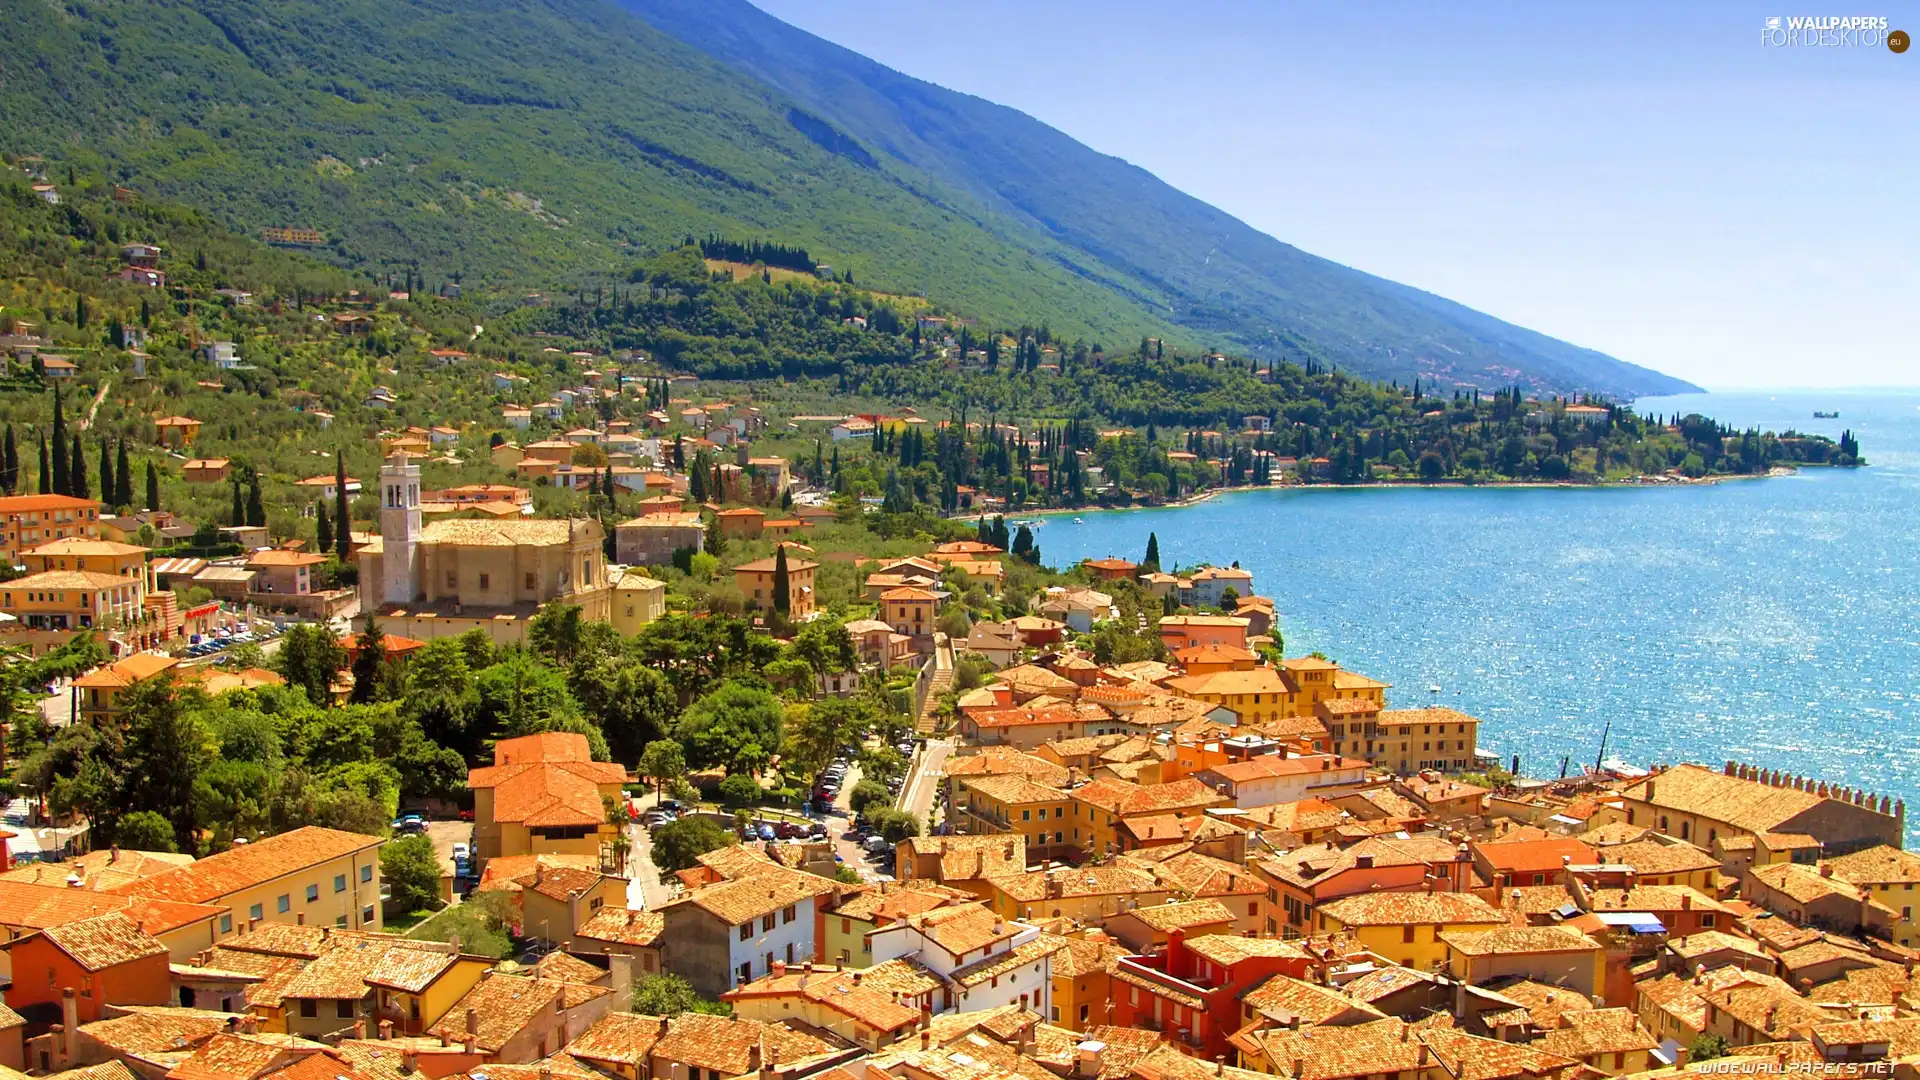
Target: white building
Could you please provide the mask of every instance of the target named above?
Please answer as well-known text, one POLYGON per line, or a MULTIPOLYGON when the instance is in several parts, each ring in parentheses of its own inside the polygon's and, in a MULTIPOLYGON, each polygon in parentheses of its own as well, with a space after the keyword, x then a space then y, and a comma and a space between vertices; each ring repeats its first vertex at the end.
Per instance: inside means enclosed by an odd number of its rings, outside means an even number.
POLYGON ((1311 796, 1328 796, 1357 786, 1366 781, 1369 761, 1322 754, 1288 756, 1283 750, 1195 772, 1194 778, 1234 798, 1236 808, 1247 809, 1296 802, 1311 796))
POLYGON ((1231 588, 1238 599, 1254 595, 1253 576, 1250 571, 1236 567, 1206 567, 1190 574, 1192 587, 1191 598, 1184 596, 1180 599, 1189 606, 1214 608, 1220 606, 1226 589, 1231 588))
POLYGON ((407 453, 397 452, 386 459, 381 471, 382 497, 380 524, 382 578, 381 598, 385 604, 411 605, 417 594, 419 554, 418 543, 422 530, 420 506, 420 468, 407 453))
POLYGON ((969 903, 926 911, 883 927, 870 934, 875 965, 897 958, 911 958, 942 979, 941 1011, 970 1012, 1015 1005, 1051 1016, 1050 978, 1052 956, 1061 946, 1043 941, 1039 927, 1002 918, 982 903, 969 903))

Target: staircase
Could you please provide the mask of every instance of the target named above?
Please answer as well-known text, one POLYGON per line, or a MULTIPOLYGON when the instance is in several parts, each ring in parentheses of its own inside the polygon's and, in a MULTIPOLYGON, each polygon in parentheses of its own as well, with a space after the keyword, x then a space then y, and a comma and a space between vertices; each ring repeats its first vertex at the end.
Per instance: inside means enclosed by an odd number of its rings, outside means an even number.
POLYGON ((934 636, 934 653, 917 681, 916 692, 917 709, 915 729, 920 735, 931 735, 935 730, 937 722, 935 715, 941 695, 952 686, 954 675, 954 656, 951 641, 945 633, 936 632, 934 636))

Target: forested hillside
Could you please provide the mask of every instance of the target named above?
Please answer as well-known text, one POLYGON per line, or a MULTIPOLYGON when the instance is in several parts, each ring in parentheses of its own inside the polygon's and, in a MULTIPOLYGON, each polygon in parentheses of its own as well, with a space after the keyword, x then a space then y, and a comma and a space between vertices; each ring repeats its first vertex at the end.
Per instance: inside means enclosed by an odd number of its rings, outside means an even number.
POLYGON ((1046 323, 1065 336, 1121 342, 1152 334, 1189 349, 1212 347, 1391 378, 1494 387, 1515 377, 1535 390, 1632 396, 1681 384, 1299 252, 1017 113, 910 81, 734 4, 634 2, 647 17, 715 54, 710 56, 608 0, 423 0, 402 5, 361 0, 52 3, 2 0, 0 33, 0 150, 82 162, 145 194, 177 198, 252 236, 268 228, 317 229, 320 255, 350 268, 439 285, 452 280, 495 300, 609 284, 636 259, 670 249, 686 236, 733 236, 805 253, 876 289, 925 296, 941 308, 997 324, 1046 323), (732 28, 765 46, 731 51, 694 32, 732 28))

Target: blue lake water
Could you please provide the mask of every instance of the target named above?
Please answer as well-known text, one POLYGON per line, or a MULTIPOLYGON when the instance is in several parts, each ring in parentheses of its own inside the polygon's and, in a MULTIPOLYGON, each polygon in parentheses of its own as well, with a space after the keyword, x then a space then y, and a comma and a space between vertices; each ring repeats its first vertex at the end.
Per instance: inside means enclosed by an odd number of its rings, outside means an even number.
POLYGON ((1810 469, 1792 477, 1670 488, 1538 489, 1440 488, 1234 492, 1192 507, 1051 517, 1035 536, 1050 566, 1111 554, 1139 560, 1150 531, 1157 533, 1163 564, 1238 563, 1254 572, 1256 591, 1276 599, 1289 656, 1319 649, 1345 666, 1392 683, 1390 706, 1448 705, 1483 718, 1482 747, 1521 757, 1523 773, 1544 777, 1595 762, 1609 720, 1608 754, 1636 763, 1743 760, 1913 800, 1920 795, 1920 393, 1703 394, 1643 400, 1642 412, 1698 411, 1734 425, 1858 435, 1872 468, 1810 469), (1814 409, 1839 410, 1839 420, 1813 420, 1814 409))

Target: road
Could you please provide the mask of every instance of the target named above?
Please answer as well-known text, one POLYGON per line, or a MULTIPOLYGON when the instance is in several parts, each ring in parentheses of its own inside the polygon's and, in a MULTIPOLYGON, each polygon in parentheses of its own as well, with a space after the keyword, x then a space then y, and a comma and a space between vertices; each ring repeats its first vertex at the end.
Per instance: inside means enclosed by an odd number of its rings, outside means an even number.
MULTIPOLYGON (((651 858, 651 835, 641 823, 631 823, 626 827, 631 844, 628 871, 627 907, 633 909, 656 910, 672 898, 672 890, 661 882, 659 872, 651 858)), ((632 800, 639 805, 642 814, 656 803, 656 796, 650 791, 632 800)))
MULTIPOLYGON (((455 843, 472 844, 474 827, 472 822, 454 820, 428 822, 426 834, 432 842, 443 876, 451 877, 455 873, 452 848, 455 843)), ((456 895, 458 890, 456 882, 456 895)))
POLYGON ((951 739, 928 739, 910 771, 897 803, 898 807, 915 815, 924 824, 944 775, 943 766, 955 746, 951 739))

